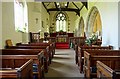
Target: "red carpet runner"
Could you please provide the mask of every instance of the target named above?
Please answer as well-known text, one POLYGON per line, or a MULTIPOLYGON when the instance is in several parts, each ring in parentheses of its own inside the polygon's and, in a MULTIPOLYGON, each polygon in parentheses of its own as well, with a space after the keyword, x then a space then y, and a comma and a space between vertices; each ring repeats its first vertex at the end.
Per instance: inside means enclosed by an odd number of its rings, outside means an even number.
POLYGON ((69 49, 69 43, 64 42, 62 43, 56 43, 56 49, 69 49))

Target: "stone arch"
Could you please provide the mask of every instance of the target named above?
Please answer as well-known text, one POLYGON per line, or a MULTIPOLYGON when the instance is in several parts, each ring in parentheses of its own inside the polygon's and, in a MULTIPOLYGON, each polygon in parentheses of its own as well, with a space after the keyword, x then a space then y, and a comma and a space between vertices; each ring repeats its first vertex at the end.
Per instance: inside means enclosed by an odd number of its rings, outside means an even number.
POLYGON ((100 14, 96 6, 93 6, 90 11, 88 15, 86 27, 86 36, 88 37, 93 33, 97 33, 99 37, 100 36, 101 36, 102 29, 102 25, 101 21, 100 14))
POLYGON ((77 29, 75 29, 74 32, 74 36, 77 37, 77 29))
POLYGON ((81 17, 79 23, 78 29, 79 35, 80 36, 84 36, 84 20, 82 16, 81 17))

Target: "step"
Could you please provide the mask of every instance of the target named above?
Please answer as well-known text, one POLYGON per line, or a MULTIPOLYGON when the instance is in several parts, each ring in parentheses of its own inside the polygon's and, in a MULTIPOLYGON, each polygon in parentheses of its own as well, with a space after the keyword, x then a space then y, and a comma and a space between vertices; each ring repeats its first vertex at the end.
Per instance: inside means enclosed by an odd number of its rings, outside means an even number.
POLYGON ((69 47, 56 47, 56 49, 69 49, 69 47))

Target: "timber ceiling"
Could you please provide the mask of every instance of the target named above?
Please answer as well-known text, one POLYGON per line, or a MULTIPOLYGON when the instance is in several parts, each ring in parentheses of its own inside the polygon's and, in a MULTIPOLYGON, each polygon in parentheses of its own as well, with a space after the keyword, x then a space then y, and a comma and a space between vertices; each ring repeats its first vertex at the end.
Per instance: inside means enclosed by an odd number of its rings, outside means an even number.
POLYGON ((84 6, 87 8, 88 8, 87 1, 85 2, 77 1, 73 1, 75 2, 42 2, 43 5, 49 14, 50 14, 51 11, 69 11, 74 12, 79 16, 80 16, 80 12, 84 6))

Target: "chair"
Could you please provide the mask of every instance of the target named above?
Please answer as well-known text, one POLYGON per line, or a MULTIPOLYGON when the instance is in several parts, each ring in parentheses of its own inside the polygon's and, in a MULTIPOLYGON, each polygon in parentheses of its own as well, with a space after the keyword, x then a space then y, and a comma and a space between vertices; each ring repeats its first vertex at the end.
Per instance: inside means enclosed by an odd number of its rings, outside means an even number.
POLYGON ((40 42, 40 32, 36 33, 34 33, 30 32, 30 42, 40 42))

